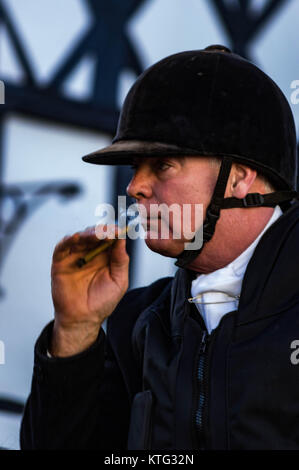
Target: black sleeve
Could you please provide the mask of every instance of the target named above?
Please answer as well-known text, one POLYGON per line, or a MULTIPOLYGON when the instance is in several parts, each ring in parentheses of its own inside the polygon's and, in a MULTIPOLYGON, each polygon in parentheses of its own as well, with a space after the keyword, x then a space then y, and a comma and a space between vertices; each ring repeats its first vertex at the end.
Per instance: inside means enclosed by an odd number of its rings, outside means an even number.
POLYGON ((130 408, 128 395, 118 366, 116 362, 104 331, 101 329, 97 340, 91 347, 79 354, 66 358, 49 358, 46 353, 53 326, 52 321, 42 332, 35 345, 34 364, 31 392, 26 404, 22 420, 20 435, 20 444, 22 449, 126 449, 128 433, 130 408))

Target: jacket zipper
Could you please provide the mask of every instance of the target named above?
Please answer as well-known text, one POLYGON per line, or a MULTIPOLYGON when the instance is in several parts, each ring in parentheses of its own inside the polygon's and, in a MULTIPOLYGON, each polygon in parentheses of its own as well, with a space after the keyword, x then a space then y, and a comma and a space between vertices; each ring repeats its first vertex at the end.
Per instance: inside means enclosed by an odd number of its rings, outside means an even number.
POLYGON ((197 367, 196 372, 197 376, 196 378, 198 389, 197 405, 195 413, 195 424, 200 450, 203 450, 205 445, 204 424, 204 410, 206 402, 206 365, 206 348, 208 343, 210 339, 210 335, 208 335, 207 331, 204 331, 202 336, 199 350, 197 367))

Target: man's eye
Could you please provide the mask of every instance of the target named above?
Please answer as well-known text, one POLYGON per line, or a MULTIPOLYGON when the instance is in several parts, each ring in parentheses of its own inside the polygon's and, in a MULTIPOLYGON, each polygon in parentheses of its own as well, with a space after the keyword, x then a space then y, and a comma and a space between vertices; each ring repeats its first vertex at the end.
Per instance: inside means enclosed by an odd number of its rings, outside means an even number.
POLYGON ((160 162, 157 164, 157 168, 162 171, 164 171, 168 169, 168 167, 169 169, 171 165, 170 165, 166 162, 162 162, 164 161, 160 162))

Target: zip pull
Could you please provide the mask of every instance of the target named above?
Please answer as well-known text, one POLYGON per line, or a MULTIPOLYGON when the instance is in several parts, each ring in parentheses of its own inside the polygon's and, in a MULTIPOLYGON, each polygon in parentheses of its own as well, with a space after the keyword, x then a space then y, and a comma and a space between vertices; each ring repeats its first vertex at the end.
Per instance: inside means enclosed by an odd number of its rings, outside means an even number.
POLYGON ((201 354, 203 354, 205 351, 209 337, 208 333, 206 332, 208 331, 204 331, 202 336, 201 341, 199 352, 201 354))

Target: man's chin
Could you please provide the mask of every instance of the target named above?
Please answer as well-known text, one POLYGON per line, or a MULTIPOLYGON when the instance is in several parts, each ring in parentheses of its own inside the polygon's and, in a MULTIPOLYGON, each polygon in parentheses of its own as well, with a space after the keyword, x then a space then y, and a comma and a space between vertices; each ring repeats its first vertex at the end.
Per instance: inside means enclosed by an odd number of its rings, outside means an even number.
POLYGON ((162 239, 151 239, 149 238, 144 240, 146 244, 150 250, 160 254, 167 257, 176 258, 184 249, 184 245, 185 244, 180 241, 176 240, 162 239))

